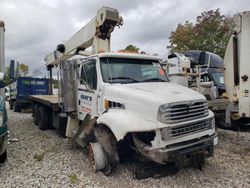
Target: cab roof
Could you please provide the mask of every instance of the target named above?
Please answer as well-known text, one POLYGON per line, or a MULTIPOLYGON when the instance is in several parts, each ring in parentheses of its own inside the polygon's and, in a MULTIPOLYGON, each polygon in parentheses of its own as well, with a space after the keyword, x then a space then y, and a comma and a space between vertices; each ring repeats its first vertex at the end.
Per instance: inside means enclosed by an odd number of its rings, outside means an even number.
POLYGON ((141 59, 154 60, 158 61, 162 59, 160 56, 155 56, 143 54, 132 53, 128 53, 114 52, 111 52, 107 53, 99 53, 92 56, 98 56, 100 58, 108 57, 113 58, 124 58, 137 59, 141 59))

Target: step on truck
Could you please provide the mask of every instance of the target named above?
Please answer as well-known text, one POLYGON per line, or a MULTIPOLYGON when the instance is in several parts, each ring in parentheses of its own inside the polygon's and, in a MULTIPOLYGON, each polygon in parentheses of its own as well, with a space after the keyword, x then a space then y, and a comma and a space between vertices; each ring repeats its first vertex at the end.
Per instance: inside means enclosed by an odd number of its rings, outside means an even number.
POLYGON ((110 52, 110 44, 111 34, 115 27, 122 25, 123 21, 116 9, 102 7, 95 18, 63 44, 59 44, 56 50, 46 56, 45 61, 51 76, 53 67, 59 66, 58 76, 60 81, 59 94, 46 96, 40 95, 29 97, 33 102, 33 115, 34 123, 38 125, 40 129, 46 129, 52 126, 60 129, 67 136, 84 148, 88 148, 94 171, 103 171, 106 175, 123 159, 135 154, 155 163, 164 165, 171 161, 178 169, 190 166, 198 166, 202 164, 205 158, 213 156, 214 148, 218 141, 215 129, 214 115, 208 108, 207 100, 203 95, 191 89, 174 84, 170 84, 161 66, 159 57, 141 54, 110 52), (86 51, 88 47, 92 47, 92 51, 86 51), (79 58, 73 58, 74 55, 82 56, 79 58))

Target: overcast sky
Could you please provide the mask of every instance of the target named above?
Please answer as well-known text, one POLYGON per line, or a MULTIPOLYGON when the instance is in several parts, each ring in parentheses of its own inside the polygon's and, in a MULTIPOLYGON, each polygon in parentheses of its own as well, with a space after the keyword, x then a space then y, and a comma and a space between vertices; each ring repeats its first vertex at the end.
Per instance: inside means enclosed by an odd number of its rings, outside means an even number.
POLYGON ((163 55, 168 52, 166 48, 171 31, 175 30, 178 23, 184 23, 185 20, 194 21, 199 14, 204 11, 220 8, 221 12, 226 15, 233 15, 238 12, 250 10, 250 0, 191 0, 140 0, 111 0, 107 1, 103 0, 94 0, 90 1, 82 0, 0 0, 0 19, 5 21, 6 27, 6 64, 8 64, 10 59, 14 59, 20 62, 29 65, 30 69, 38 68, 46 70, 43 60, 46 54, 54 50, 58 44, 66 40, 76 32, 95 16, 99 8, 103 6, 108 6, 118 9, 124 20, 124 24, 120 29, 116 28, 112 35, 112 50, 124 49, 127 45, 132 44, 137 46, 142 50, 152 54, 156 53, 163 55))

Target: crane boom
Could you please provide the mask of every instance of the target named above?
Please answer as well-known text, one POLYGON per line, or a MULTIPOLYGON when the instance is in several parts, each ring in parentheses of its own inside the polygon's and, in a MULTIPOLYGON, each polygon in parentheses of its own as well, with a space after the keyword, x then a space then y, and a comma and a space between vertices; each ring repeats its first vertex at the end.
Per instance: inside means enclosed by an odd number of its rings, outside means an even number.
POLYGON ((111 34, 115 27, 115 26, 119 26, 123 24, 123 19, 119 16, 119 12, 115 9, 107 7, 103 7, 97 11, 97 15, 88 23, 63 44, 59 44, 56 50, 52 52, 45 57, 45 61, 48 68, 49 67, 59 64, 60 60, 64 60, 81 53, 81 55, 88 55, 96 53, 101 50, 108 52, 110 51, 110 38, 111 34), (90 52, 84 51, 92 45, 92 51, 90 52))

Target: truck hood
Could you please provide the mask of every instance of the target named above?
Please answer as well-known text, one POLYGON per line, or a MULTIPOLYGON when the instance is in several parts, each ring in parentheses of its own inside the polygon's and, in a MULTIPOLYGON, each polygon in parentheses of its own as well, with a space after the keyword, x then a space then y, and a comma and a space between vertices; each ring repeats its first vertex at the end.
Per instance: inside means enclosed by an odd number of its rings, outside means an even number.
POLYGON ((104 98, 108 100, 116 102, 120 102, 124 104, 125 110, 131 111, 141 117, 148 120, 153 121, 157 121, 157 113, 160 105, 172 103, 177 102, 199 100, 205 100, 205 97, 199 93, 191 89, 178 85, 166 82, 153 82, 147 83, 143 83, 123 84, 117 84, 107 85, 104 89, 104 98))

